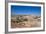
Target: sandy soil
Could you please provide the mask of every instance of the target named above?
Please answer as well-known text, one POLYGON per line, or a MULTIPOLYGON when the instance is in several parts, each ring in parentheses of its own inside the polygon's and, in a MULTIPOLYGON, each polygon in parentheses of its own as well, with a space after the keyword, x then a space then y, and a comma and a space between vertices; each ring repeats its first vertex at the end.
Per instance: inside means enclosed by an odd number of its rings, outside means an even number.
POLYGON ((12 16, 11 19, 11 28, 27 28, 36 27, 40 27, 41 23, 41 19, 40 16, 35 16, 27 15, 29 16, 25 15, 27 16, 22 15, 24 16, 20 15, 22 16, 18 15, 20 16, 12 16), (17 19, 18 19, 18 20, 17 21, 17 19))

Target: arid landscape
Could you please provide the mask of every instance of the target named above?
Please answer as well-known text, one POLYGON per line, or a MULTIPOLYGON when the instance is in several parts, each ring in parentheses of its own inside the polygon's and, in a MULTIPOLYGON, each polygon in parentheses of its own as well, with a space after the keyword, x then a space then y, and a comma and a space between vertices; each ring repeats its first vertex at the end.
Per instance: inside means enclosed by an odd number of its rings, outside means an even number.
POLYGON ((28 15, 18 15, 14 16, 11 16, 11 28, 27 28, 36 27, 40 27, 41 23, 41 17, 40 16, 28 15))
MULTIPOLYGON (((40 27, 41 25, 41 7, 37 6, 26 6, 24 3, 24 6, 18 5, 12 5, 11 8, 11 28, 29 28, 36 27, 40 27)), ((23 4, 22 3, 22 5, 23 5, 23 4)))

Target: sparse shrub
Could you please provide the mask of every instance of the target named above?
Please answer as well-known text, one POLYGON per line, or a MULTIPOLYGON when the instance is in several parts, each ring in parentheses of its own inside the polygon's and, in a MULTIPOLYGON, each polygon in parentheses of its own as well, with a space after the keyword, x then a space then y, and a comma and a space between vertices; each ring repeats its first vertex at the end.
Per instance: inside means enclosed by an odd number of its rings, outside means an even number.
POLYGON ((35 19, 39 18, 37 17, 37 16, 33 18, 35 19))
POLYGON ((18 16, 17 18, 16 16, 16 22, 18 23, 23 22, 23 18, 22 18, 18 16))
POLYGON ((16 23, 19 23, 19 21, 16 21, 16 23))
POLYGON ((23 18, 23 16, 17 16, 15 20, 10 20, 15 23, 19 23, 24 21, 28 21, 28 19, 27 18, 23 18))
POLYGON ((11 19, 11 22, 15 23, 15 20, 11 19))
POLYGON ((24 19, 24 21, 28 21, 28 19, 24 19))

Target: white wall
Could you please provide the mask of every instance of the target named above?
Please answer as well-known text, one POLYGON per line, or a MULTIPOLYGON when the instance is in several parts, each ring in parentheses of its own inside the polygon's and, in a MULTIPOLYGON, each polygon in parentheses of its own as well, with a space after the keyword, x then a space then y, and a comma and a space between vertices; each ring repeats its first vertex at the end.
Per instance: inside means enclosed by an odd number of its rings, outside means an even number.
MULTIPOLYGON (((0 34, 4 34, 5 30, 5 10, 4 12, 5 9, 5 5, 4 7, 5 2, 4 1, 6 0, 0 0, 0 34)), ((34 32, 22 33, 15 33, 18 34, 46 34, 46 30, 45 32, 34 32)), ((39 0, 33 0, 38 2, 38 1, 42 2, 39 0)), ((45 13, 46 15, 46 11, 45 9, 45 13)), ((44 2, 44 1, 43 0, 43 2, 44 2)), ((46 23, 46 20, 45 21, 46 23)))
POLYGON ((0 34, 3 34, 5 30, 5 26, 3 25, 5 25, 4 18, 5 20, 4 15, 5 14, 4 11, 5 13, 4 8, 5 10, 4 4, 4 0, 0 0, 0 34))

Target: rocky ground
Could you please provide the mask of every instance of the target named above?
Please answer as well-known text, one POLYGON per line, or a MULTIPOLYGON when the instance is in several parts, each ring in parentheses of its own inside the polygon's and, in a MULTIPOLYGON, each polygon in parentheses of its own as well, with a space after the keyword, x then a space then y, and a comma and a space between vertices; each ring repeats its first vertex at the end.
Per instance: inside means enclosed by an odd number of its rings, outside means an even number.
POLYGON ((40 27, 41 21, 41 17, 40 16, 36 16, 28 15, 19 15, 15 16, 12 16, 11 19, 11 28, 27 28, 36 27, 40 27))

